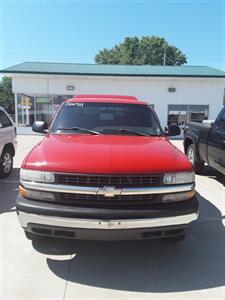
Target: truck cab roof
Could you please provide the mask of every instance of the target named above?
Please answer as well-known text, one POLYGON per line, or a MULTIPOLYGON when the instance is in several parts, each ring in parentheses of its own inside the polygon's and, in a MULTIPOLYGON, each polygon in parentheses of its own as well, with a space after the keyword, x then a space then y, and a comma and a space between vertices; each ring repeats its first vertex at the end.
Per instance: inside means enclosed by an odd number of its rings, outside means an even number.
POLYGON ((149 105, 149 103, 143 101, 139 101, 136 97, 132 96, 120 95, 115 95, 89 94, 83 94, 81 95, 77 95, 72 98, 73 99, 69 99, 65 102, 97 102, 102 103, 100 102, 118 103, 137 104, 145 105, 149 105))

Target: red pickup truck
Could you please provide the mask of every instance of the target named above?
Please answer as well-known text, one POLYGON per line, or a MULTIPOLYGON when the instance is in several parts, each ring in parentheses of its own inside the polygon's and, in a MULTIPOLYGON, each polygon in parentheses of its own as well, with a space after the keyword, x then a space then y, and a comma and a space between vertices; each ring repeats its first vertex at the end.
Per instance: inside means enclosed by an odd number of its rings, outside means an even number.
POLYGON ((21 225, 28 239, 32 239, 42 236, 49 236, 82 239, 104 239, 109 240, 132 239, 163 238, 179 241, 184 238, 186 230, 188 224, 197 219, 199 206, 195 194, 195 177, 191 164, 183 153, 170 143, 168 136, 180 134, 178 126, 169 126, 166 134, 162 129, 155 113, 147 102, 138 101, 135 97, 127 96, 95 95, 78 95, 62 104, 49 129, 46 123, 38 121, 33 124, 33 131, 47 134, 43 140, 31 150, 24 160, 21 168, 19 192, 16 203, 17 214, 21 225))

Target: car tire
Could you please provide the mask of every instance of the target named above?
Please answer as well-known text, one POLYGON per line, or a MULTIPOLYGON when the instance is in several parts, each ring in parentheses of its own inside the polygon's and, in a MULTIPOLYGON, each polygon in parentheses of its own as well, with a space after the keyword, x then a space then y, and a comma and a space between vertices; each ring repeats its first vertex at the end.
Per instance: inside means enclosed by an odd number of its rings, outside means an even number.
POLYGON ((186 235, 184 234, 180 235, 164 238, 163 240, 167 241, 178 242, 183 241, 186 235))
POLYGON ((4 178, 10 175, 11 172, 13 167, 13 156, 11 151, 9 150, 11 149, 4 149, 2 155, 1 154, 0 165, 0 178, 4 178))
POLYGON ((204 167, 204 162, 197 160, 195 148, 194 144, 190 144, 192 145, 189 145, 186 153, 187 156, 189 161, 191 162, 196 173, 201 173, 203 171, 204 167))

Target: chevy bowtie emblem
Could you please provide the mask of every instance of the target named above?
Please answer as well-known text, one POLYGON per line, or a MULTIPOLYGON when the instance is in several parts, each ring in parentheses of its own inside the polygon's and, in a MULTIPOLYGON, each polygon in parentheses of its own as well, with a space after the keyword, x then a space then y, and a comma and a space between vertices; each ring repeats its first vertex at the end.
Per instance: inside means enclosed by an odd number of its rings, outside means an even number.
POLYGON ((114 188, 116 187, 106 186, 108 187, 104 186, 103 188, 99 188, 98 192, 97 193, 97 194, 102 195, 104 195, 106 197, 113 197, 117 195, 120 195, 122 191, 122 189, 114 188))

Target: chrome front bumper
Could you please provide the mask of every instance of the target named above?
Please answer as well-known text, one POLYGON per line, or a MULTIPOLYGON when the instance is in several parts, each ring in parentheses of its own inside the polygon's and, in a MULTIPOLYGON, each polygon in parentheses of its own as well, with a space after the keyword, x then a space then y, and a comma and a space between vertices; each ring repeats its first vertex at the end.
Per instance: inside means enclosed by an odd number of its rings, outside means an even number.
POLYGON ((74 186, 57 184, 51 184, 41 183, 26 181, 20 181, 20 182, 24 188, 28 189, 48 192, 71 193, 81 194, 104 195, 107 197, 112 197, 116 195, 130 195, 153 194, 163 194, 176 193, 190 191, 195 189, 195 183, 184 184, 174 185, 166 185, 154 187, 145 187, 127 188, 123 188, 119 189, 112 187, 106 187, 102 188, 98 187, 78 186, 74 186))
POLYGON ((194 213, 185 215, 178 216, 157 218, 135 219, 124 219, 110 220, 90 219, 86 219, 70 218, 49 216, 32 214, 18 211, 18 218, 20 223, 23 228, 27 228, 29 224, 36 224, 54 226, 71 228, 78 229, 100 229, 110 230, 127 229, 148 228, 152 228, 168 226, 186 225, 194 221, 198 218, 198 212, 194 213))

